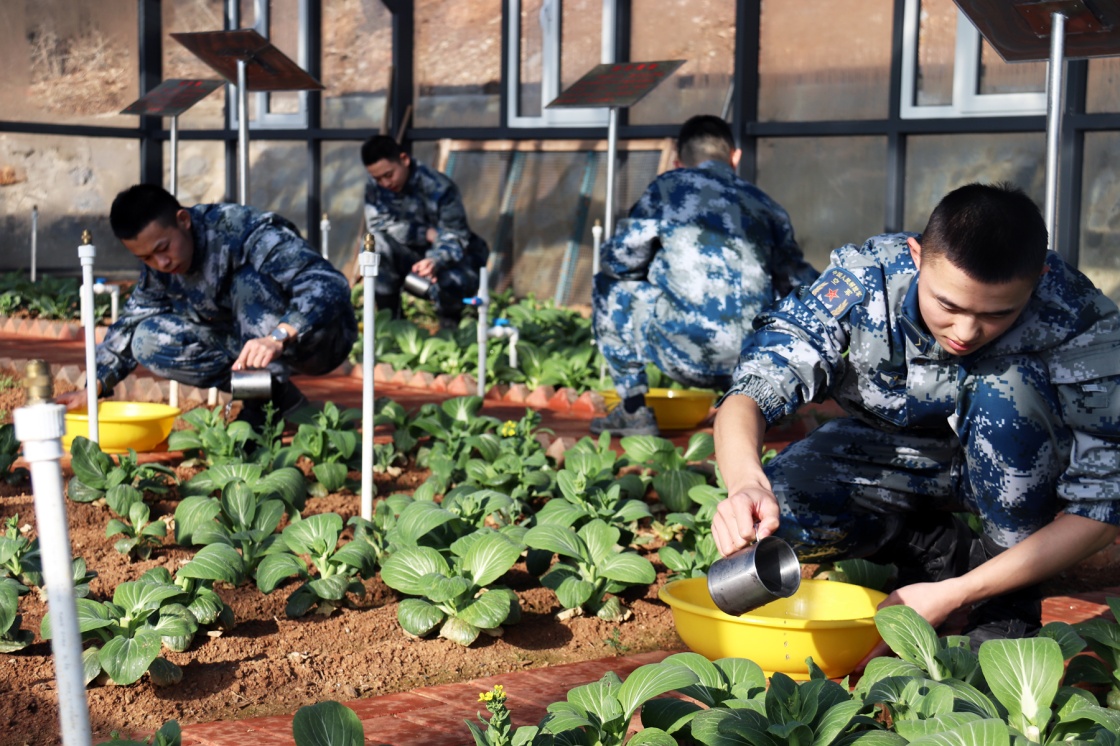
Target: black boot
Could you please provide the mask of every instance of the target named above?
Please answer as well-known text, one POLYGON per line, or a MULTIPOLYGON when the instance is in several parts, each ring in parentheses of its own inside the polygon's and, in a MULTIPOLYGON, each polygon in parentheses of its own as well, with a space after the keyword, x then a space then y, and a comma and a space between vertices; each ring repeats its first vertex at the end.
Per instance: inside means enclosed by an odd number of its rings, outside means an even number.
POLYGON ((923 582, 936 582, 961 575, 985 560, 980 539, 964 521, 951 513, 940 511, 906 513, 902 524, 884 546, 865 559, 881 564, 894 564, 898 570, 898 587, 923 582))

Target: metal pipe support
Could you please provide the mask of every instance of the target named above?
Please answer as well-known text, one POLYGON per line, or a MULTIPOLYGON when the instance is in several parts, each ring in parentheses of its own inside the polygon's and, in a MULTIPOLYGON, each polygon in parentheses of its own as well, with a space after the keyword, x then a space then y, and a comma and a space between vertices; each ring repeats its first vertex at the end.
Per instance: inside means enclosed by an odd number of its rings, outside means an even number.
POLYGON ((359 268, 363 283, 363 401, 361 515, 366 520, 372 520, 374 491, 373 476, 374 416, 375 390, 374 377, 375 355, 375 315, 374 288, 379 267, 380 255, 373 250, 372 236, 367 234, 365 250, 359 254, 359 268))
POLYGON ((96 357, 95 321, 94 314, 94 290, 93 267, 96 255, 96 248, 91 242, 91 234, 86 230, 82 237, 83 244, 77 249, 82 269, 83 283, 80 290, 81 318, 84 329, 87 399, 88 438, 95 443, 99 443, 98 391, 96 357))

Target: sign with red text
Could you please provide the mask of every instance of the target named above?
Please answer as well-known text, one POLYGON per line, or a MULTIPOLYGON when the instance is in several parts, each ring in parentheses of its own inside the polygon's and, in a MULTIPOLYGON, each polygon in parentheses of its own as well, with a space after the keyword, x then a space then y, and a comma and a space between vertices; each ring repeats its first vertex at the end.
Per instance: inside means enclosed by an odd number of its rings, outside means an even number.
POLYGON ((682 65, 686 60, 672 60, 668 61, 611 63, 597 65, 548 104, 547 108, 568 107, 592 108, 597 107, 630 107, 639 101, 682 65))

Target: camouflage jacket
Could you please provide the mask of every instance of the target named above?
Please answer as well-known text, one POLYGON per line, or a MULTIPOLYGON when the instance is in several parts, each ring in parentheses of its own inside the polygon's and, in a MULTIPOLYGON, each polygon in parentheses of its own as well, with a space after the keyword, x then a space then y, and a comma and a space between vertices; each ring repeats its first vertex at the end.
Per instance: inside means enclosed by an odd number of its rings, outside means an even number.
POLYGON ((435 261, 438 269, 470 261, 476 269, 485 264, 489 251, 486 242, 470 230, 459 190, 449 177, 413 159, 408 180, 399 194, 378 185, 371 177, 367 179, 365 195, 365 216, 367 229, 379 243, 387 236, 435 261), (439 236, 434 244, 428 244, 426 233, 429 228, 436 228, 439 236))
POLYGON ((733 354, 721 371, 725 373, 731 368, 755 315, 794 288, 811 283, 818 274, 803 258, 786 211, 757 187, 739 178, 729 164, 709 160, 696 167, 668 171, 655 179, 601 250, 601 270, 604 275, 626 281, 642 280, 661 290, 663 296, 657 301, 652 336, 661 338, 662 343, 686 349, 702 342, 733 354))
POLYGON ((1076 445, 1058 492, 1066 500, 1120 500, 1120 341, 1120 315, 1115 304, 1055 252, 1046 256, 1047 269, 1022 314, 1005 333, 970 356, 958 357, 946 353, 924 329, 918 313, 916 271, 905 241, 912 233, 875 236, 861 246, 847 245, 833 252, 829 266, 809 289, 791 295, 755 321, 756 331, 745 347, 729 394, 744 394, 757 401, 769 424, 806 402, 832 396, 850 415, 881 429, 951 436, 956 423, 959 395, 975 362, 1006 356, 1035 356, 1045 363, 1062 405, 1063 420, 1073 433, 1076 445))
POLYGON ((301 334, 328 324, 338 317, 339 307, 350 308, 349 286, 345 278, 304 241, 295 225, 277 214, 235 204, 207 204, 189 208, 194 249, 190 271, 182 276, 159 272, 145 266, 117 322, 111 326, 97 350, 98 376, 106 393, 137 366, 131 354, 131 339, 136 326, 146 318, 163 314, 182 316, 188 323, 214 328, 242 343, 239 319, 235 317, 231 290, 236 273, 250 264, 256 271, 254 276, 265 283, 258 291, 287 298, 287 312, 277 321, 290 324, 301 334))

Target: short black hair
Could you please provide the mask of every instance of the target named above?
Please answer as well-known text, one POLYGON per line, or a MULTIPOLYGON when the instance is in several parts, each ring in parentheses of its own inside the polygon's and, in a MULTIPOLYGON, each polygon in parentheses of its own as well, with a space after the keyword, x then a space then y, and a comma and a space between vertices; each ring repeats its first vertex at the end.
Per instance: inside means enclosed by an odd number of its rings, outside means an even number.
POLYGON ((1024 191, 1010 183, 1002 182, 994 184, 972 183, 954 190, 944 197, 933 211, 920 240, 923 258, 930 256, 943 256, 970 277, 983 283, 996 284, 1037 276, 1042 270, 1048 247, 1048 231, 1038 206, 1024 191))
POLYGON ((697 115, 686 121, 679 131, 676 144, 679 159, 687 167, 694 167, 711 160, 729 162, 735 147, 734 139, 730 126, 722 118, 712 115, 697 115))
POLYGON ((391 137, 384 135, 374 135, 366 140, 361 147, 361 157, 364 166, 369 166, 381 160, 395 160, 405 153, 404 149, 391 137))
POLYGON ((122 240, 130 240, 134 238, 150 224, 156 222, 163 226, 174 226, 178 212, 182 207, 176 198, 160 186, 149 184, 137 184, 119 193, 112 203, 110 214, 110 225, 115 236, 122 240))

